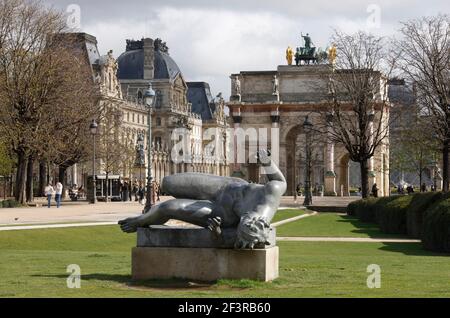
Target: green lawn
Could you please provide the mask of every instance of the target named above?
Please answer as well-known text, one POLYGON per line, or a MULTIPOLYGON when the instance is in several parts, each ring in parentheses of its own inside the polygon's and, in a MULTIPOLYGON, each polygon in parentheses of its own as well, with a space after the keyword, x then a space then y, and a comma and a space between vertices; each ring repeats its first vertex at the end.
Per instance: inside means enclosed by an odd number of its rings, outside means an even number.
MULTIPOLYGON (((135 244, 135 235, 122 234, 117 226, 100 226, 95 227, 0 232, 0 297, 264 297, 337 297, 341 296, 366 297, 450 297, 450 264, 448 255, 436 254, 423 251, 420 244, 344 243, 314 242, 280 242, 280 278, 271 283, 263 283, 247 281, 221 281, 215 284, 192 284, 178 280, 170 281, 157 281, 137 284, 130 281, 130 250, 135 244), (366 287, 367 274, 366 269, 369 264, 377 264, 381 266, 382 274, 382 288, 374 290, 366 287), (69 264, 78 264, 81 268, 82 280, 81 289, 67 289, 66 284, 67 274, 66 269, 69 264)), ((311 217, 303 220, 315 219, 311 217)))
POLYGON ((305 210, 291 209, 283 209, 285 210, 281 210, 277 211, 277 212, 272 220, 272 223, 278 222, 284 220, 292 218, 305 214, 305 210))
POLYGON ((398 238, 402 235, 388 234, 381 233, 377 225, 373 224, 360 222, 357 218, 345 215, 332 213, 324 213, 318 215, 312 216, 290 223, 277 227, 277 235, 284 237, 341 237, 384 238, 398 238))

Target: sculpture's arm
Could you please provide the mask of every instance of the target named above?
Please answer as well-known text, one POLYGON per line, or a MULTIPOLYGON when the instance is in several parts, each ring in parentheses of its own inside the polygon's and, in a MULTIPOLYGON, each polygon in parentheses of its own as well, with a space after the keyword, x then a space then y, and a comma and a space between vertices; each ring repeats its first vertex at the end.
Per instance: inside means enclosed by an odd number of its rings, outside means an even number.
POLYGON ((266 150, 262 150, 258 152, 258 158, 262 164, 263 167, 266 173, 266 175, 269 181, 268 185, 275 190, 276 189, 280 196, 284 194, 287 188, 287 184, 286 180, 284 176, 276 164, 271 159, 268 154, 266 150))

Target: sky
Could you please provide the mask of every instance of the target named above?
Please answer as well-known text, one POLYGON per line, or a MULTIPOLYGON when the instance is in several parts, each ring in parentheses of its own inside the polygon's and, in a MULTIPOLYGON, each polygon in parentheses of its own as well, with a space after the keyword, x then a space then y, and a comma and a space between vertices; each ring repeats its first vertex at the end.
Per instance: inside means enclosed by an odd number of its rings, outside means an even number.
POLYGON ((265 70, 275 70, 278 65, 286 64, 285 53, 287 46, 297 47, 302 45, 301 34, 309 33, 315 46, 325 48, 330 45, 330 38, 335 29, 350 33, 362 30, 381 36, 396 36, 401 21, 428 15, 435 15, 439 13, 450 13, 450 2, 446 0, 344 0, 340 1, 318 0, 157 0, 124 0, 120 1, 90 0, 43 0, 43 2, 67 13, 69 25, 97 37, 100 54, 105 54, 112 49, 116 58, 125 51, 125 39, 160 38, 168 44, 170 54, 178 64, 186 81, 205 81, 209 83, 214 96, 221 92, 227 99, 230 94, 230 74, 242 71, 265 70))

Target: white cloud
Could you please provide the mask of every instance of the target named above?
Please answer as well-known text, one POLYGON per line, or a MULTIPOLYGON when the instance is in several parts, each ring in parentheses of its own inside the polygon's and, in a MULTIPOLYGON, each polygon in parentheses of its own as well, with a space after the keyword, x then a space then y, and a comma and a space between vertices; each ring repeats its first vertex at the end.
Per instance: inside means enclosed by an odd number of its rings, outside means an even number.
POLYGON ((145 21, 137 21, 121 20, 110 23, 100 22, 85 26, 85 30, 98 38, 100 51, 105 52, 110 49, 114 50, 116 56, 125 50, 125 39, 130 38, 138 39, 145 35, 154 38, 159 37, 166 41, 170 49, 170 54, 178 64, 187 80, 200 80, 209 81, 214 92, 222 91, 226 97, 229 93, 229 81, 228 77, 231 73, 243 70, 274 69, 278 65, 284 63, 284 51, 288 44, 294 46, 295 38, 299 40, 297 23, 278 14, 266 13, 237 13, 226 10, 216 10, 161 8, 156 10, 155 19, 145 21))
MULTIPOLYGON (((116 57, 125 50, 125 40, 130 38, 139 39, 143 37, 160 38, 167 42, 171 55, 178 64, 187 81, 208 81, 214 93, 222 91, 226 97, 230 92, 229 74, 245 70, 267 70, 276 69, 277 65, 285 63, 284 52, 288 45, 295 47, 300 45, 300 32, 309 33, 317 46, 326 47, 334 27, 347 32, 367 29, 367 19, 371 13, 366 10, 372 3, 380 7, 380 27, 368 30, 378 35, 391 35, 399 28, 398 21, 429 14, 450 11, 447 0, 429 0, 425 2, 418 0, 342 0, 337 3, 331 3, 327 0, 304 1, 296 0, 271 1, 267 0, 157 0, 99 1, 77 0, 82 10, 82 29, 98 38, 100 51, 104 54, 112 48, 116 57)), ((73 0, 45 0, 63 10, 73 0)))

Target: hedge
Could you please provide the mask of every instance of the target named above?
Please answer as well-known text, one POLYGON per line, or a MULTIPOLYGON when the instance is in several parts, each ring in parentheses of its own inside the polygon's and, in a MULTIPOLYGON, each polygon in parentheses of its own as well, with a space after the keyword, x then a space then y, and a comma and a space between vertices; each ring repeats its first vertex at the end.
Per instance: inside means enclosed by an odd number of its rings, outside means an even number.
POLYGON ((380 198, 370 198, 354 201, 349 204, 347 208, 347 214, 350 215, 355 216, 363 222, 376 223, 376 211, 382 208, 386 203, 391 201, 397 197, 382 197, 380 198))
POLYGON ((411 203, 407 211, 407 219, 406 217, 407 225, 407 232, 408 236, 415 238, 422 238, 422 228, 424 215, 425 211, 444 198, 444 194, 441 192, 429 192, 427 193, 423 193, 415 194, 412 199, 411 203))
POLYGON ((425 249, 437 252, 450 252, 450 199, 447 197, 431 207, 424 214, 422 236, 422 243, 425 249))
POLYGON ((5 201, 0 201, 0 208, 15 208, 20 206, 20 205, 17 201, 13 200, 3 200, 5 201))
POLYGON ((393 199, 387 202, 383 206, 381 203, 376 211, 376 221, 380 228, 383 233, 392 234, 407 234, 406 221, 407 209, 408 209, 413 197, 414 196, 396 196, 392 197, 393 199))

